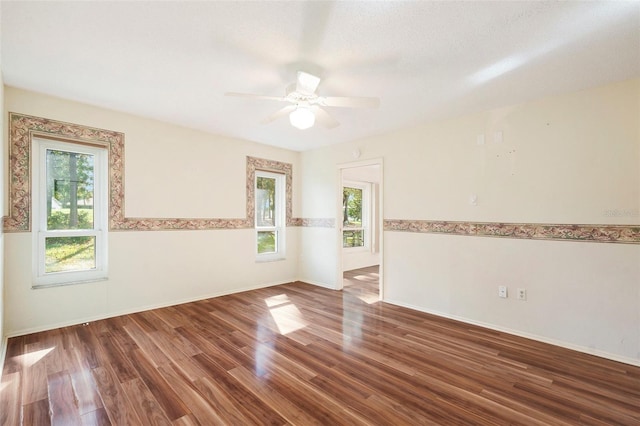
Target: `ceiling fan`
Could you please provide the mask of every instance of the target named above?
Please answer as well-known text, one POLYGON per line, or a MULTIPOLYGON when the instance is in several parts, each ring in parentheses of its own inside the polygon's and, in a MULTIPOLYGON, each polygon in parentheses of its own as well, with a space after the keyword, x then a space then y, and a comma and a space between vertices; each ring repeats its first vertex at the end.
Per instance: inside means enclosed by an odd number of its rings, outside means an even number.
POLYGON ((266 100, 273 100, 291 103, 260 122, 264 125, 289 114, 290 124, 299 129, 306 129, 312 127, 317 122, 327 128, 335 128, 340 124, 321 107, 377 108, 380 102, 378 97, 347 97, 319 96, 316 92, 321 79, 314 75, 298 70, 296 82, 288 86, 283 97, 250 94, 230 92, 224 94, 228 96, 232 96, 266 100))

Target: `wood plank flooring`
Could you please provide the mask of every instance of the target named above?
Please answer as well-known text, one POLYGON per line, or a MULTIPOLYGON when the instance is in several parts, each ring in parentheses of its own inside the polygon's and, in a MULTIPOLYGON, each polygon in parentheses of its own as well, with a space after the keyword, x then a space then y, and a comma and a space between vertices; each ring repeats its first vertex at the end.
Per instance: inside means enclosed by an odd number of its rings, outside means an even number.
POLYGON ((368 303, 372 303, 378 301, 379 297, 379 265, 345 271, 343 273, 343 291, 353 295, 368 303))
POLYGON ((0 425, 29 425, 284 425, 403 425, 507 425, 640 425, 640 368, 603 359, 367 299, 352 284, 339 293, 299 282, 124 316, 10 339, 0 387, 0 425))

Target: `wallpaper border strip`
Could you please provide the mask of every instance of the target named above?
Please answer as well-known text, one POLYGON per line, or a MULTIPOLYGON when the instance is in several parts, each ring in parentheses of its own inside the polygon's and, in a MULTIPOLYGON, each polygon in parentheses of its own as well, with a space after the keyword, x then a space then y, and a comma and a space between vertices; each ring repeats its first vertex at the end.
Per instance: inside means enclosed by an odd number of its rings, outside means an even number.
POLYGON ((4 218, 4 232, 29 232, 31 228, 31 215, 32 211, 31 196, 31 175, 30 170, 32 138, 36 136, 101 145, 109 149, 109 205, 110 227, 115 223, 124 220, 123 211, 123 199, 117 195, 124 192, 123 172, 124 150, 124 137, 122 133, 116 132, 36 117, 9 112, 9 215, 4 218))
POLYGON ((247 156, 246 165, 246 218, 221 219, 217 218, 146 218, 124 217, 124 133, 16 113, 9 112, 9 215, 3 218, 2 227, 5 232, 30 232, 32 211, 31 198, 32 189, 30 168, 32 140, 34 136, 101 145, 109 150, 109 229, 115 231, 190 230, 237 229, 254 228, 254 209, 255 205, 254 182, 256 169, 286 174, 286 226, 308 226, 310 220, 292 217, 292 164, 247 156))
MULTIPOLYGON (((29 232, 31 228, 31 180, 30 173, 31 143, 34 136, 54 138, 101 145, 109 149, 109 230, 121 231, 244 229, 253 228, 255 203, 254 182, 256 170, 273 171, 286 174, 286 226, 335 228, 335 218, 292 218, 292 164, 247 156, 246 179, 246 217, 233 219, 147 218, 124 217, 124 133, 9 112, 9 214, 0 221, 5 232, 29 232)), ((640 244, 640 225, 595 225, 466 222, 391 219, 384 219, 384 231, 393 231, 526 239, 640 244)))
POLYGON ((397 219, 384 219, 384 231, 443 234, 454 235, 492 237, 540 240, 571 241, 611 243, 640 244, 640 225, 597 225, 575 224, 547 224, 525 223, 502 223, 450 221, 409 220, 397 219))

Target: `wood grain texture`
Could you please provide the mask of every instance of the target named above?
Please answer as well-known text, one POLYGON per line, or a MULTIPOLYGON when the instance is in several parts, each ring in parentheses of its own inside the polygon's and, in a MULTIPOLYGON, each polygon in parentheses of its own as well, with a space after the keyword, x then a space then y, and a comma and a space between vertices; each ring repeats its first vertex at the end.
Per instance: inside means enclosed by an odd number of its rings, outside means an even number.
POLYGON ((114 318, 9 339, 0 392, 0 425, 61 425, 285 425, 406 425, 640 425, 640 368, 383 303, 377 301, 377 268, 345 272, 344 291, 333 291, 298 282, 114 318))

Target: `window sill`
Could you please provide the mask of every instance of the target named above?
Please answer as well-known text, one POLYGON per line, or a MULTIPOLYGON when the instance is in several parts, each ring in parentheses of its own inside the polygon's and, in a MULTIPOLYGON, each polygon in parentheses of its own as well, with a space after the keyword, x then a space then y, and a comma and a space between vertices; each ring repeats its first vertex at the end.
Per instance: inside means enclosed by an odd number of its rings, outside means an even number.
POLYGON ((260 258, 256 258, 256 263, 265 263, 283 261, 287 259, 284 257, 272 257, 262 258, 258 257, 260 258))
POLYGON ((372 250, 370 248, 365 246, 366 247, 343 247, 343 249, 345 252, 346 253, 350 253, 367 252, 372 250))
POLYGON ((59 283, 36 284, 32 284, 31 289, 34 290, 46 289, 50 288, 75 285, 91 283, 104 281, 108 281, 108 277, 101 277, 99 278, 95 278, 83 280, 63 282, 59 283))

